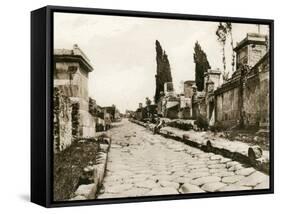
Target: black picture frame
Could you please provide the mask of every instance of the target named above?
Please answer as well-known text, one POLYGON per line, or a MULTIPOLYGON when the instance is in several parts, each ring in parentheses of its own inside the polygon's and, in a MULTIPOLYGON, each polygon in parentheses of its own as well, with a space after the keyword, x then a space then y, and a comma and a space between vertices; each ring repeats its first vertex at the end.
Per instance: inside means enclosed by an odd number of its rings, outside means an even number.
POLYGON ((273 101, 274 97, 274 21, 267 19, 260 19, 229 17, 194 15, 165 13, 132 11, 89 8, 54 6, 47 6, 31 12, 31 201, 42 206, 47 207, 77 206, 86 205, 108 204, 134 202, 138 202, 185 199, 247 195, 268 194, 274 192, 274 105, 273 101), (96 200, 55 202, 52 198, 52 175, 53 171, 52 164, 52 118, 53 68, 53 16, 54 12, 78 13, 83 14, 96 14, 116 16, 139 17, 187 20, 213 21, 217 22, 222 21, 230 21, 234 23, 239 23, 264 24, 269 25, 270 31, 270 106, 270 169, 269 173, 270 177, 270 188, 263 190, 239 191, 219 192, 213 193, 173 195, 155 196, 128 198, 102 199, 96 200))

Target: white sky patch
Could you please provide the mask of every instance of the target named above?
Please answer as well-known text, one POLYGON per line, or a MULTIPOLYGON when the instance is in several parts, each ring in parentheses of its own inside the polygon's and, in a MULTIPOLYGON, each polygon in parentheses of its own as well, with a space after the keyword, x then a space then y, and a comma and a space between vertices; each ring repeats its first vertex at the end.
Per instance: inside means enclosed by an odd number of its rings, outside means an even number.
MULTIPOLYGON (((89 93, 92 98, 96 99, 97 103, 102 106, 115 104, 123 113, 126 109, 135 110, 138 106, 138 102, 145 102, 145 97, 149 97, 153 100, 155 89, 156 60, 155 39, 159 40, 163 49, 167 52, 170 63, 174 85, 176 90, 180 88, 180 81, 194 80, 194 73, 195 65, 193 61, 194 44, 197 40, 207 55, 208 61, 213 69, 219 68, 222 69, 222 50, 215 34, 218 22, 158 19, 114 16, 77 14, 69 13, 55 13, 54 18, 54 48, 59 48, 72 49, 73 44, 77 44, 89 58, 94 66, 94 70, 89 77, 89 93)), ((258 27, 254 24, 239 24, 233 23, 233 37, 235 45, 245 37, 247 33, 258 33, 258 27)), ((231 72, 231 48, 228 40, 227 42, 226 52, 227 70, 231 72)), ((260 26, 260 32, 264 34, 269 34, 268 26, 260 26)))

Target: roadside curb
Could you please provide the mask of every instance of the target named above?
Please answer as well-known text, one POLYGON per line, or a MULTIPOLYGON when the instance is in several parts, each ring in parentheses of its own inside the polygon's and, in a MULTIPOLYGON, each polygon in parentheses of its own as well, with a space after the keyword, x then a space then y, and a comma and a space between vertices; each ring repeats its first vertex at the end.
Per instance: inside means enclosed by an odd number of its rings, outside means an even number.
MULTIPOLYGON (((245 148, 240 150, 230 147, 224 147, 220 145, 213 142, 212 139, 206 139, 199 142, 192 140, 189 136, 187 131, 183 134, 178 134, 164 128, 160 130, 159 135, 163 136, 163 137, 183 142, 187 145, 197 148, 205 152, 211 152, 215 154, 221 155, 225 157, 251 166, 257 169, 257 170, 262 171, 269 174, 269 168, 270 166, 268 158, 263 156, 257 157, 254 155, 252 155, 256 148, 255 146, 249 146, 245 148)), ((155 125, 132 119, 129 120, 129 121, 144 127, 153 132, 155 125)), ((261 148, 260 150, 261 154, 262 154, 261 148)))
POLYGON ((75 192, 75 197, 74 197, 68 200, 79 200, 96 199, 98 193, 102 185, 104 177, 105 177, 105 171, 107 167, 108 153, 110 149, 111 143, 111 139, 109 138, 103 138, 101 142, 100 143, 100 151, 97 153, 96 164, 92 166, 91 170, 95 171, 94 172, 94 179, 93 177, 94 183, 88 184, 80 184, 75 192))

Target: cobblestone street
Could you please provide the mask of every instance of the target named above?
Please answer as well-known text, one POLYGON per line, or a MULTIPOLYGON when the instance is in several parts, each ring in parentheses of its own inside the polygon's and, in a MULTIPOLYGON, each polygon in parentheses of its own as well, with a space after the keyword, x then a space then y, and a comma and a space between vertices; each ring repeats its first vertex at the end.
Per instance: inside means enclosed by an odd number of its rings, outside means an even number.
POLYGON ((206 153, 198 149, 188 146, 181 142, 165 138, 159 135, 154 135, 149 131, 142 127, 123 119, 122 122, 113 124, 113 128, 108 131, 108 135, 112 138, 112 142, 109 154, 106 174, 103 185, 97 198, 105 198, 128 197, 190 193, 206 192, 240 190, 260 189, 269 188, 269 176, 250 167, 244 166, 238 162, 223 157, 212 153, 206 153))

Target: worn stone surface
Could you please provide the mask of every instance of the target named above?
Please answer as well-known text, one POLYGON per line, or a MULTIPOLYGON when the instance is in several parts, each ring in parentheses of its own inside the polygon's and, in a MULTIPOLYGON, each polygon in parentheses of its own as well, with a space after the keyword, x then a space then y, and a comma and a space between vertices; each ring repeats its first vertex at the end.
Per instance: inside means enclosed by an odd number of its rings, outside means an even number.
MULTIPOLYGON (((174 140, 158 135, 154 135, 144 127, 130 122, 123 119, 121 123, 113 124, 113 128, 109 130, 107 134, 111 137, 112 141, 109 153, 106 173, 103 184, 104 190, 99 193, 98 198, 107 198, 130 197, 155 195, 178 194, 203 192, 210 191, 222 191, 222 189, 231 190, 251 189, 253 187, 226 183, 222 182, 223 177, 236 176, 235 179, 248 173, 241 171, 245 167, 237 170, 234 167, 232 171, 227 170, 240 163, 212 153, 208 153, 196 148, 187 145, 179 141, 174 140)), ((229 178, 224 178, 230 182, 235 182, 229 178)), ((245 178, 243 178, 237 182, 241 181, 245 178)), ((262 182, 261 180, 256 185, 262 182)))
POLYGON ((255 186, 254 189, 268 189, 270 187, 270 183, 269 178, 260 183, 255 186))
POLYGON ((204 191, 209 192, 214 192, 221 188, 224 188, 222 187, 226 186, 226 184, 221 182, 210 182, 212 183, 207 183, 205 184, 201 187, 204 191))
POLYGON ((93 184, 82 185, 81 184, 78 188, 75 193, 76 196, 81 195, 79 196, 83 196, 89 199, 91 198, 95 198, 95 195, 97 190, 97 186, 94 182, 93 184))
POLYGON ((249 190, 253 189, 251 187, 243 186, 235 184, 232 184, 225 186, 217 190, 220 191, 238 191, 249 190))
POLYGON ((200 188, 196 185, 193 185, 189 183, 184 183, 186 184, 183 184, 179 190, 180 193, 197 193, 206 192, 200 188))
POLYGON ((203 177, 195 179, 190 182, 192 184, 197 185, 199 186, 204 184, 213 182, 217 182, 221 180, 221 178, 216 176, 205 176, 207 177, 203 177))
POLYGON ((253 187, 267 180, 268 178, 268 176, 261 172, 257 171, 255 172, 241 180, 237 183, 238 185, 247 186, 253 187))
POLYGON ((179 194, 179 192, 177 191, 178 190, 172 187, 160 187, 158 188, 152 189, 151 191, 146 194, 149 195, 166 195, 175 194, 179 194))
POLYGON ((254 168, 250 167, 248 168, 244 168, 240 169, 235 172, 237 175, 242 175, 247 176, 256 171, 254 168))
POLYGON ((222 182, 228 184, 232 184, 237 182, 244 178, 244 176, 238 175, 232 175, 234 176, 230 176, 224 177, 222 178, 222 182))

